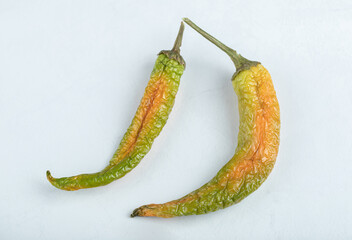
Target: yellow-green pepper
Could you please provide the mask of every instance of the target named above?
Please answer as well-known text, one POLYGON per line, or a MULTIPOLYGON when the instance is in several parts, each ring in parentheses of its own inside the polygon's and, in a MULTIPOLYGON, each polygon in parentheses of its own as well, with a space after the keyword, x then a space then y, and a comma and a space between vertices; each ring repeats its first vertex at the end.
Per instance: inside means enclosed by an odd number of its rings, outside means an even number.
POLYGON ((228 54, 234 63, 237 70, 232 78, 233 87, 238 97, 238 102, 240 121, 238 140, 238 144, 234 155, 230 161, 220 170, 214 178, 200 188, 181 198, 173 201, 162 204, 151 204, 140 207, 133 211, 132 216, 152 216, 165 218, 179 216, 199 214, 203 214, 225 208, 239 202, 259 187, 265 180, 272 170, 278 153, 280 128, 280 112, 278 102, 270 74, 259 62, 251 61, 247 60, 232 49, 226 46, 210 35, 205 32, 188 19, 184 19, 185 22, 228 54))
POLYGON ((141 160, 149 151, 155 139, 159 134, 166 123, 173 106, 180 82, 180 80, 185 68, 185 63, 180 54, 180 49, 184 28, 183 22, 181 24, 179 32, 173 48, 169 51, 164 50, 160 52, 151 75, 143 97, 133 119, 118 148, 106 168, 99 172, 90 174, 83 174, 70 177, 56 178, 52 177, 49 171, 47 171, 47 178, 54 187, 69 191, 106 185, 117 179, 121 178, 139 164, 141 160))

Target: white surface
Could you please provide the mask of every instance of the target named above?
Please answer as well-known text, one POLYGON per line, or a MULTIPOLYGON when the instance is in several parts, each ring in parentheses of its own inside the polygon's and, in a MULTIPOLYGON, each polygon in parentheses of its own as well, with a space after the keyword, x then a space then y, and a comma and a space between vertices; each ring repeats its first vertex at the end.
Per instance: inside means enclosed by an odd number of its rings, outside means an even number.
POLYGON ((351 68, 352 48, 352 1, 193 1, 156 1, 148 3, 144 1, 9 1, 1 0, 0 5, 0 190, 0 239, 239 239, 352 239, 352 160, 351 68), (99 171, 106 165, 133 117, 159 51, 171 48, 182 17, 188 17, 215 36, 250 59, 261 61, 271 72, 281 108, 282 125, 280 150, 275 169, 262 187, 239 204, 211 214, 170 219, 142 218, 130 219, 129 215, 134 208, 147 203, 160 203, 178 198, 199 187, 213 176, 233 155, 236 144, 238 121, 237 100, 229 80, 235 70, 229 58, 190 28, 186 26, 182 51, 187 64, 173 111, 166 126, 155 142, 151 151, 134 170, 121 179, 105 187, 71 192, 61 191, 51 186, 46 179, 45 172, 49 168, 56 177, 99 171))

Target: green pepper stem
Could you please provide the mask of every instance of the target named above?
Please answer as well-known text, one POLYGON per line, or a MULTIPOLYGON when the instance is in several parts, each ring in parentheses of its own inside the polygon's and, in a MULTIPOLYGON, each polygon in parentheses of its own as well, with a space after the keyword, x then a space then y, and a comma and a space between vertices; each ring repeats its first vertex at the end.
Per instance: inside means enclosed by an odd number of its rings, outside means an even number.
POLYGON ((184 24, 182 21, 181 23, 178 34, 173 47, 171 50, 163 50, 158 54, 164 54, 170 59, 172 59, 176 61, 185 67, 186 65, 185 61, 184 60, 180 54, 180 49, 182 42, 183 35, 184 29, 184 24))
POLYGON ((239 69, 244 65, 251 61, 243 57, 234 50, 224 44, 217 39, 206 32, 199 27, 189 19, 187 18, 183 18, 183 21, 186 23, 195 30, 208 40, 225 52, 231 59, 234 62, 236 69, 239 69))
POLYGON ((175 52, 180 53, 180 49, 182 42, 183 35, 184 29, 184 24, 182 21, 181 23, 178 34, 173 47, 171 51, 175 52))

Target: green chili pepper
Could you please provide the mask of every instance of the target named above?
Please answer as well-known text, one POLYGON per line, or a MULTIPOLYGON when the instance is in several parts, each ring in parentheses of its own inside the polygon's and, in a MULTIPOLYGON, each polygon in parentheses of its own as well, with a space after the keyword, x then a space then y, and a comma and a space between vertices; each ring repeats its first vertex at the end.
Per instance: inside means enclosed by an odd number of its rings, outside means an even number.
POLYGON ((248 60, 240 55, 234 50, 226 46, 210 35, 205 32, 187 18, 183 20, 207 39, 213 43, 229 55, 235 65, 237 70, 232 79, 232 83, 235 91, 238 97, 238 101, 240 117, 240 124, 238 138, 238 144, 234 156, 217 174, 214 178, 200 188, 185 196, 177 200, 162 204, 152 204, 143 206, 134 210, 131 216, 143 216, 170 217, 199 214, 203 214, 225 208, 239 202, 258 188, 264 181, 272 170, 278 153, 280 128, 280 112, 277 98, 269 72, 258 62, 248 60))
POLYGON ((185 63, 180 54, 180 49, 184 29, 184 25, 182 22, 173 48, 169 51, 164 50, 160 52, 152 72, 143 97, 135 115, 117 150, 110 161, 109 165, 101 171, 93 174, 83 174, 70 177, 56 178, 52 177, 49 171, 47 171, 47 178, 54 187, 65 190, 75 190, 96 187, 106 185, 117 179, 121 178, 139 164, 142 158, 149 152, 154 140, 159 134, 164 126, 172 109, 179 86, 181 76, 185 68, 185 63))

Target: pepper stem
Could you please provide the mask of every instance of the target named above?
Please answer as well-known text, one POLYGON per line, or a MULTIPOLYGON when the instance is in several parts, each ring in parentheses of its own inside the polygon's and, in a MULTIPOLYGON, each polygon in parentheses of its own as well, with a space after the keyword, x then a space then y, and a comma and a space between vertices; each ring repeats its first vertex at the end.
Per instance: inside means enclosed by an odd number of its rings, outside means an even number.
POLYGON ((253 62, 243 57, 234 50, 224 44, 217 39, 206 32, 199 27, 189 19, 187 18, 183 18, 183 21, 199 33, 205 38, 211 42, 225 52, 231 59, 235 65, 236 69, 238 70, 242 68, 249 63, 253 62))
POLYGON ((182 42, 183 35, 184 29, 184 24, 182 21, 181 23, 178 34, 173 47, 171 50, 162 50, 159 54, 159 55, 162 54, 166 55, 169 59, 172 59, 176 61, 185 67, 186 65, 186 64, 184 60, 180 54, 180 49, 182 42))
POLYGON ((180 53, 180 48, 182 44, 182 41, 184 29, 184 24, 182 21, 181 23, 178 34, 173 47, 171 51, 173 51, 179 53, 180 53))

